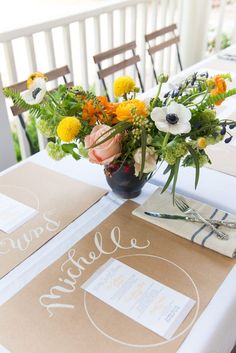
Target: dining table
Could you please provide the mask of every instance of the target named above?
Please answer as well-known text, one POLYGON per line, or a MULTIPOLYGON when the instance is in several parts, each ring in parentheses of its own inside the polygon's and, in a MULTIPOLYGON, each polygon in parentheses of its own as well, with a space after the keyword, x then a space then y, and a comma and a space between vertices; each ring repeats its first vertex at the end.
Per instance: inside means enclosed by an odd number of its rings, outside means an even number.
MULTIPOLYGON (((107 184, 102 165, 91 164, 86 158, 78 161, 69 156, 59 161, 52 160, 44 150, 13 166, 4 171, 0 175, 4 175, 9 172, 30 161, 36 164, 86 183, 106 189, 108 193, 59 233, 11 271, 0 280, 0 304, 3 304, 17 293, 29 283, 40 273, 54 262, 76 243, 123 204, 125 200, 113 193, 107 184)), ((236 266, 235 264, 208 305, 193 326, 187 337, 176 353, 230 353, 236 344, 236 266)), ((176 192, 182 195, 211 205, 217 208, 236 215, 236 177, 229 173, 206 167, 201 168, 199 183, 196 190, 194 186, 194 178, 195 172, 194 168, 187 168, 181 167, 179 173, 176 192)), ((236 45, 232 45, 221 52, 211 56, 173 76, 166 85, 167 89, 172 87, 183 78, 189 74, 201 70, 211 70, 215 72, 231 72, 236 87, 236 79, 234 80, 236 76, 236 45)), ((139 204, 144 203, 157 188, 165 185, 166 177, 163 173, 165 167, 164 162, 157 170, 151 179, 144 185, 142 193, 133 200, 139 204)), ((236 121, 236 97, 224 102, 225 108, 232 116, 234 112, 236 121)), ((226 163, 230 163, 236 169, 236 143, 231 142, 235 150, 235 158, 230 157, 226 163)), ((140 96, 144 99, 155 96, 155 87, 140 96)), ((9 351, 0 343, 0 353, 18 353, 9 351)))

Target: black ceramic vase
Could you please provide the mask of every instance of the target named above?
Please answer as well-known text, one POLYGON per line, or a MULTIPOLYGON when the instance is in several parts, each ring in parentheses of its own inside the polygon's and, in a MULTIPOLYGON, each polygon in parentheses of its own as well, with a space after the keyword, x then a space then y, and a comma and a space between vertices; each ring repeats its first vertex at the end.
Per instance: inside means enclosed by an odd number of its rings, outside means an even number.
POLYGON ((135 176, 135 171, 133 165, 123 164, 124 165, 116 164, 110 164, 105 167, 104 172, 106 176, 106 179, 113 192, 119 196, 125 199, 129 199, 137 197, 141 192, 142 188, 146 182, 146 179, 140 179, 135 176))

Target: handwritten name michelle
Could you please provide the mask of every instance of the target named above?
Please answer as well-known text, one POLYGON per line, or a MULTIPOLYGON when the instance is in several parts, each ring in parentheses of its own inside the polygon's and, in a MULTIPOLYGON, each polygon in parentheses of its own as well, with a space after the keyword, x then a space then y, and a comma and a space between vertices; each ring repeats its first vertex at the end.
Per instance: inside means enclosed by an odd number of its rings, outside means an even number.
POLYGON ((94 236, 94 249, 88 253, 87 257, 79 256, 73 248, 68 251, 66 261, 63 262, 60 268, 63 276, 58 278, 58 283, 50 288, 48 294, 44 294, 40 296, 39 301, 42 307, 46 309, 51 318, 59 308, 64 309, 73 309, 75 306, 68 302, 67 294, 73 293, 76 289, 77 283, 79 279, 88 266, 92 265, 94 263, 104 255, 111 255, 116 253, 118 249, 128 250, 131 249, 144 249, 149 247, 150 243, 148 240, 143 244, 138 244, 137 239, 133 238, 130 240, 130 244, 127 246, 122 245, 121 240, 121 233, 119 227, 117 226, 111 230, 110 237, 111 242, 114 247, 109 251, 105 249, 102 233, 96 232, 94 236))

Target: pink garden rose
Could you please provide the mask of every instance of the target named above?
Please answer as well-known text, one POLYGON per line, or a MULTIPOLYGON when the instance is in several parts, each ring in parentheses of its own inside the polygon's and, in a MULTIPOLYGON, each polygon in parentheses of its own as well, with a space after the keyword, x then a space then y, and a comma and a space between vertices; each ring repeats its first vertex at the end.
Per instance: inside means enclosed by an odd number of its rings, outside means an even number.
MULTIPOLYGON (((93 163, 99 164, 106 165, 110 163, 115 159, 119 157, 121 153, 121 135, 119 134, 111 138, 105 142, 101 144, 96 147, 89 149, 90 146, 94 145, 99 137, 110 129, 110 126, 104 125, 98 125, 93 128, 90 134, 85 137, 85 146, 88 150, 89 161, 93 163)), ((100 139, 105 138, 110 135, 106 135, 100 139)))

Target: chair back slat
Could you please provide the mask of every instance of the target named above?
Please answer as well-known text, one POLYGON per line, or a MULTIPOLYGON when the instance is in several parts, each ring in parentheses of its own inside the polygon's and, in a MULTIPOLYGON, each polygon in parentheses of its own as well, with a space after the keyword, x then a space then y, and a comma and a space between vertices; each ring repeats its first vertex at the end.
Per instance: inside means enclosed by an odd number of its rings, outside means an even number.
POLYGON ((149 54, 151 54, 151 55, 157 52, 158 51, 162 50, 174 44, 175 44, 179 43, 180 39, 179 35, 178 37, 177 35, 176 37, 163 42, 164 43, 161 43, 148 49, 149 54))
POLYGON ((144 88, 139 70, 137 63, 140 62, 140 56, 135 54, 136 45, 136 41, 131 42, 127 43, 118 47, 114 48, 98 54, 93 57, 95 62, 98 66, 98 76, 102 83, 107 97, 109 101, 111 96, 109 96, 106 83, 104 79, 109 76, 113 74, 130 66, 134 66, 136 70, 142 92, 144 91, 144 88), (102 61, 109 59, 113 59, 117 55, 122 55, 122 60, 118 63, 109 66, 105 68, 102 68, 102 61), (126 59, 125 58, 125 53, 129 51, 132 53, 132 56, 126 59))
POLYGON ((65 75, 70 74, 70 71, 68 66, 67 65, 63 66, 63 67, 52 70, 46 73, 45 74, 45 75, 48 79, 48 81, 51 81, 56 79, 60 77, 67 76, 65 75))
MULTIPOLYGON (((155 31, 151 33, 145 35, 145 40, 148 46, 147 50, 149 54, 151 60, 155 82, 158 84, 158 78, 155 65, 155 55, 157 52, 164 51, 163 55, 158 57, 159 59, 159 66, 160 64, 159 70, 163 68, 163 58, 164 52, 167 56, 167 60, 165 63, 165 71, 167 65, 168 69, 166 70, 170 70, 170 65, 171 61, 170 57, 171 53, 170 48, 172 45, 176 45, 177 57, 180 69, 182 72, 182 66, 179 49, 178 43, 180 42, 180 36, 176 35, 175 30, 177 29, 177 25, 175 23, 155 31), (155 44, 151 43, 153 40, 157 40, 155 44)), ((166 71, 169 73, 171 72, 166 71)))
POLYGON ((167 34, 167 33, 175 31, 177 29, 177 25, 176 24, 172 24, 172 25, 165 27, 159 30, 153 32, 149 34, 146 34, 145 37, 146 42, 154 39, 160 36, 167 34))
POLYGON ((102 53, 98 54, 93 57, 94 58, 94 62, 97 64, 107 59, 109 59, 115 56, 123 53, 129 50, 132 50, 136 48, 136 42, 134 41, 123 45, 116 48, 111 49, 102 53))
POLYGON ((108 76, 114 73, 132 65, 133 65, 137 64, 140 60, 140 57, 137 55, 134 56, 119 63, 109 67, 105 69, 100 70, 98 73, 99 78, 102 79, 103 79, 108 76))

